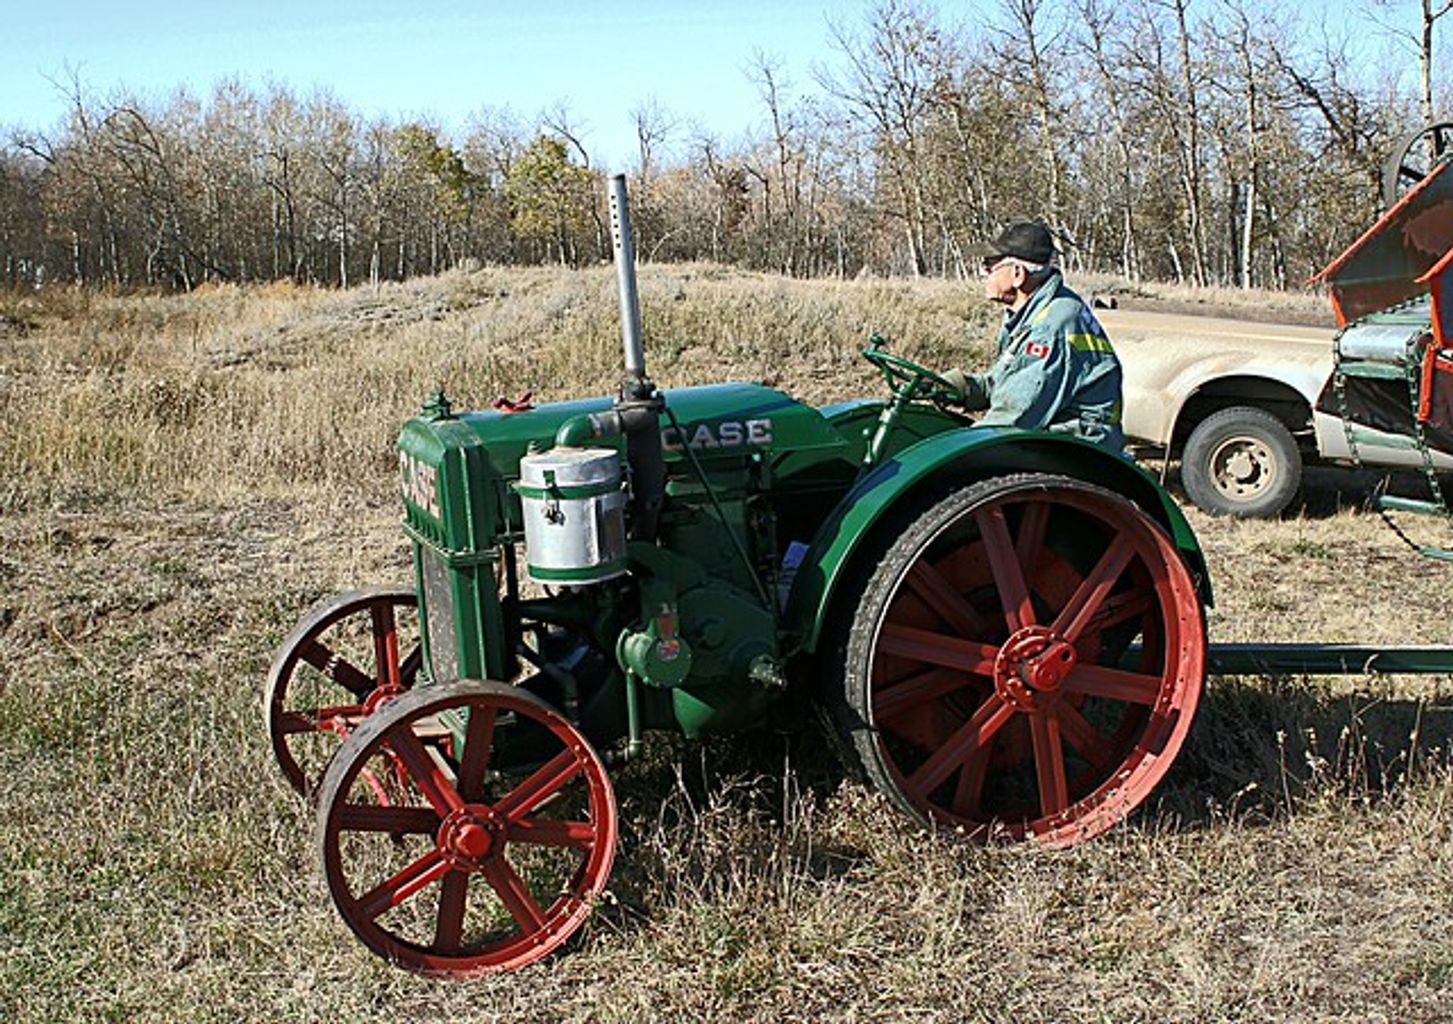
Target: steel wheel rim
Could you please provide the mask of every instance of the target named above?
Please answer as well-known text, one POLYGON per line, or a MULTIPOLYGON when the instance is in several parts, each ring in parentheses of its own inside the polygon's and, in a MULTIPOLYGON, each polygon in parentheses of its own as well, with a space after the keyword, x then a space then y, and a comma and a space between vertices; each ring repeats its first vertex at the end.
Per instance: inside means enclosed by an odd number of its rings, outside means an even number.
POLYGON ((399 611, 417 608, 417 597, 411 589, 379 587, 340 594, 315 606, 282 643, 270 669, 264 700, 264 715, 276 763, 293 789, 307 797, 313 794, 339 745, 378 706, 411 688, 423 664, 416 617, 409 626, 400 623, 399 611), (367 660, 339 650, 341 632, 364 624, 354 621, 365 616, 371 657, 362 668, 354 662, 367 660), (308 699, 294 707, 297 689, 315 690, 326 687, 329 679, 337 699, 324 704, 308 699), (309 678, 300 686, 302 674, 309 678))
POLYGON ((517 969, 548 955, 581 927, 608 880, 617 841, 617 808, 605 767, 584 737, 550 706, 514 688, 492 683, 464 683, 420 688, 363 725, 328 772, 319 809, 319 845, 329 889, 348 926, 372 951, 404 968, 431 976, 460 977, 517 969), (500 733, 526 722, 553 737, 558 752, 495 796, 487 776, 500 733), (387 754, 401 761, 409 789, 381 807, 371 801, 362 772, 387 754), (464 750, 455 757, 436 754, 453 745, 429 734, 439 714, 468 712, 464 750), (562 851, 544 880, 519 867, 520 850, 533 855, 537 848, 562 851), (389 868, 347 863, 350 854, 367 845, 369 858, 389 847, 395 855, 380 858, 389 868), (565 803, 585 808, 585 819, 564 819, 547 813, 565 803), (480 931, 478 915, 510 924, 480 931), (411 914, 405 927, 395 910, 411 914), (400 837, 418 840, 407 850, 400 837))
POLYGON ((903 799, 921 818, 979 839, 1030 839, 1061 845, 1096 835, 1123 819, 1148 796, 1173 761, 1194 716, 1204 671, 1204 627, 1196 588, 1169 538, 1128 501, 1089 487, 1034 485, 990 496, 949 521, 919 548, 891 592, 876 623, 869 669, 869 705, 876 749, 903 799), (1066 530, 1100 531, 1100 557, 1077 568, 1050 547, 1066 530), (1140 641, 1138 671, 1095 664, 1115 657, 1106 644, 1124 645, 1129 631, 1140 641), (1017 803, 1008 795, 1011 782, 1031 795, 1017 803), (969 543, 953 546, 956 531, 973 535, 969 543), (1059 655, 1068 659, 1058 667, 1047 665, 1059 655))
POLYGON ((1216 446, 1210 457, 1211 479, 1217 490, 1228 499, 1243 500, 1253 499, 1273 487, 1279 474, 1279 466, 1275 455, 1268 445, 1254 438, 1234 436, 1216 446))

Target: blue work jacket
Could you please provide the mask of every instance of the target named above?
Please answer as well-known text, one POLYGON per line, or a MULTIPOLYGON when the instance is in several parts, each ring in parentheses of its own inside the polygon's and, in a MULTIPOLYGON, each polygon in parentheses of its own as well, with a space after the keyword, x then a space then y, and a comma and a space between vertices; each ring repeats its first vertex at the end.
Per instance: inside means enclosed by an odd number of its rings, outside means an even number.
POLYGON ((990 405, 978 423, 1074 433, 1119 454, 1123 448, 1122 413, 1122 372, 1108 337, 1087 304, 1064 283, 1057 269, 1039 286, 1022 309, 1007 312, 997 338, 998 357, 987 373, 969 375, 983 387, 990 405))

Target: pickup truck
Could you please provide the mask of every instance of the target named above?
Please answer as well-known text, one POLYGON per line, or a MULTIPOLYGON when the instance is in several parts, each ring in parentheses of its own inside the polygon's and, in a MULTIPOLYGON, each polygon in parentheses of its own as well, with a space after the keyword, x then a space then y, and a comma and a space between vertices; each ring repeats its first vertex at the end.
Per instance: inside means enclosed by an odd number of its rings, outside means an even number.
MULTIPOLYGON (((1332 374, 1335 328, 1271 324, 1110 308, 1096 311, 1121 361, 1124 375, 1124 429, 1133 452, 1181 461, 1181 486, 1192 503, 1210 514, 1266 518, 1278 516, 1298 494, 1305 463, 1354 464, 1342 418, 1315 408, 1332 374)), ((1356 461, 1369 467, 1421 467, 1424 456, 1403 437, 1387 433, 1371 441, 1365 428, 1357 432, 1356 461)), ((1441 470, 1453 469, 1453 458, 1434 450, 1434 465, 1441 470)))

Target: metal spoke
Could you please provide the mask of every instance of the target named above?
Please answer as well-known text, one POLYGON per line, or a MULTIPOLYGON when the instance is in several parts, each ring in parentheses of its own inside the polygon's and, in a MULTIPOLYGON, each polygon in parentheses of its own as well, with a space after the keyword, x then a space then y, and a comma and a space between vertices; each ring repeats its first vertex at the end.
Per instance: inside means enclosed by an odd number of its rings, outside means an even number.
POLYGON ((1036 501, 1026 503, 1021 518, 1018 536, 1016 540, 1016 556, 1027 579, 1032 578, 1043 544, 1051 506, 1046 502, 1036 501))
POLYGON ((507 909, 526 935, 541 929, 545 922, 544 912, 517 873, 504 857, 497 857, 486 861, 482 867, 482 872, 507 909))
POLYGON ((452 871, 445 876, 441 886, 434 940, 434 945, 437 950, 446 954, 460 949, 466 907, 469 877, 465 871, 452 871))
POLYGON ((320 642, 315 639, 306 641, 300 645, 299 653, 303 660, 332 679, 361 700, 374 690, 374 683, 370 676, 320 642))
POLYGON ((370 919, 376 918, 387 910, 399 905, 424 888, 450 871, 450 866, 439 850, 433 849, 360 898, 356 904, 356 909, 370 919))
POLYGON ((976 819, 980 813, 980 806, 996 736, 992 736, 966 760, 961 770, 951 806, 954 814, 964 818, 976 819))
POLYGON ((398 638, 393 606, 391 603, 374 604, 370 609, 375 653, 376 682, 379 686, 397 688, 400 684, 398 638))
POLYGON ((403 722, 387 734, 386 740, 433 808, 443 817, 463 806, 464 802, 452 783, 411 730, 411 722, 403 722))
POLYGON ((581 771, 581 765, 572 750, 566 749, 531 775, 512 790, 494 806, 494 812, 512 820, 517 820, 527 814, 547 798, 564 786, 581 771))
POLYGON ((964 688, 974 680, 962 671, 946 668, 933 668, 917 674, 874 693, 872 701, 873 714, 875 721, 885 721, 948 693, 964 688))
POLYGON ((422 665, 423 656, 422 647, 416 645, 400 663, 399 677, 401 685, 408 687, 412 685, 422 665))
POLYGON ((1150 706, 1155 705, 1159 699, 1163 681, 1158 677, 1081 663, 1076 665, 1065 678, 1062 686, 1066 692, 1079 693, 1150 706))
POLYGON ((1140 589, 1110 596, 1104 601, 1095 615, 1085 626, 1083 632, 1093 635, 1104 631, 1114 626, 1141 616, 1153 606, 1154 594, 1140 589))
POLYGON ((336 731, 330 723, 341 720, 347 725, 342 731, 352 731, 347 727, 353 725, 366 714, 362 705, 340 705, 331 707, 283 712, 277 719, 280 730, 284 735, 331 730, 336 731))
POLYGON ((1058 814, 1067 808, 1069 803, 1063 751, 1061 747, 1059 721, 1046 711, 1030 713, 1029 720, 1040 800, 1041 816, 1048 817, 1058 814))
POLYGON ((986 621, 936 568, 923 559, 914 564, 907 577, 906 581, 910 589, 951 627, 963 636, 982 636, 988 634, 991 629, 986 621))
POLYGON ((349 804, 342 808, 338 821, 340 830, 405 834, 436 834, 442 820, 436 812, 428 808, 381 806, 349 804))
POLYGON ((508 841, 545 846, 589 849, 596 842, 597 830, 593 823, 586 821, 563 821, 525 817, 511 822, 505 831, 508 841))
POLYGON ((917 661, 987 676, 992 674, 994 661, 998 654, 998 648, 984 643, 945 635, 922 629, 890 622, 884 624, 878 639, 878 652, 906 657, 917 661))
POLYGON ((484 782, 493 740, 497 708, 491 707, 475 707, 470 710, 459 773, 458 784, 460 795, 467 802, 477 802, 483 799, 484 782))
POLYGON ((1027 585, 1010 536, 1002 506, 995 505, 988 508, 977 510, 974 514, 985 548, 1008 627, 1011 632, 1036 623, 1027 585))
POLYGON ((1014 708, 992 692, 985 701, 963 725, 929 758, 906 780, 906 789, 923 797, 931 792, 976 750, 985 746, 998 730, 1014 716, 1014 708))
POLYGON ((1134 555, 1134 546, 1125 535, 1116 535, 1091 572, 1081 583, 1059 614, 1050 628, 1053 633, 1073 643, 1098 610, 1134 555))
POLYGON ((1108 740, 1070 703, 1062 701, 1055 708, 1063 737, 1098 773, 1108 770, 1114 752, 1108 740))

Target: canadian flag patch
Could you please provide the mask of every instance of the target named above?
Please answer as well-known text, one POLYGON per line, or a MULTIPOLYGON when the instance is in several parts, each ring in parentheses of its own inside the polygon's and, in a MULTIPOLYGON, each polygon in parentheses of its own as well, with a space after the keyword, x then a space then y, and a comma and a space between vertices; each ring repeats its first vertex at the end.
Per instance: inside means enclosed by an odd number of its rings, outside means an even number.
POLYGON ((1028 356, 1039 359, 1043 359, 1047 357, 1051 348, 1046 342, 1030 341, 1026 343, 1025 351, 1028 356))

